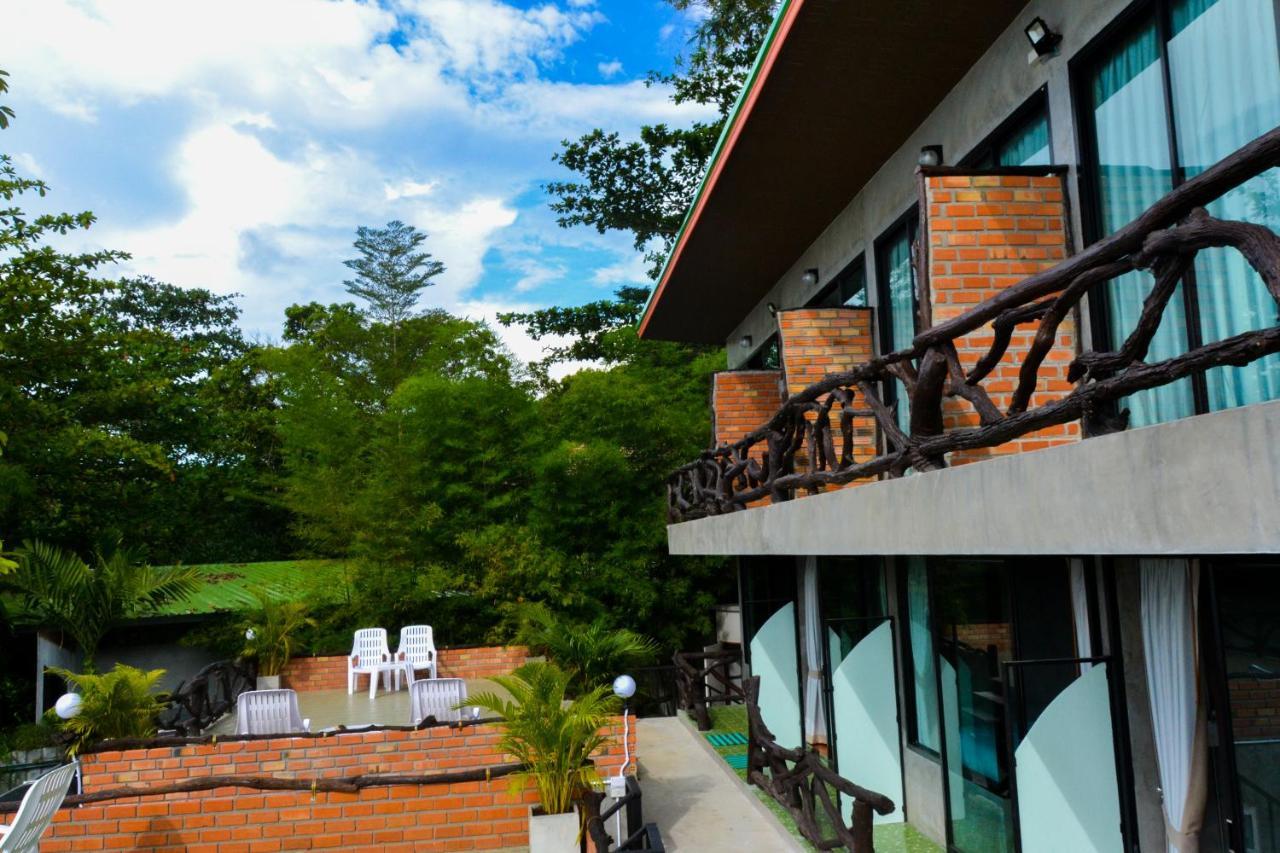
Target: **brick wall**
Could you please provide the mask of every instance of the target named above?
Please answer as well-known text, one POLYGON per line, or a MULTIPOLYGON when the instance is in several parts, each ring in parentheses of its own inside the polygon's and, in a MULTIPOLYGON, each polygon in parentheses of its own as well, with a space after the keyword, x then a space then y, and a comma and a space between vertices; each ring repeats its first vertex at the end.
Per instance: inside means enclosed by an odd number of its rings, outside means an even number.
POLYGON ((971 623, 950 626, 948 630, 954 630, 956 639, 972 648, 983 651, 994 646, 1002 660, 1012 657, 1012 648, 1011 625, 1007 623, 971 623))
POLYGON ((1234 739, 1280 739, 1280 679, 1262 679, 1236 676, 1229 681, 1231 720, 1234 739))
MULTIPOLYGON (((870 360, 874 355, 872 334, 873 312, 871 308, 802 308, 778 312, 781 351, 787 394, 793 395, 833 373, 847 370, 870 360)), ((853 457, 856 464, 874 458, 877 450, 876 425, 873 417, 858 417, 853 420, 853 457)), ((836 454, 842 453, 842 440, 838 413, 832 412, 830 421, 836 454)), ((808 452, 807 447, 797 454, 796 465, 798 472, 807 465, 808 452)), ((847 485, 856 486, 871 481, 859 480, 847 485)), ((808 414, 808 420, 816 419, 816 414, 808 414)))
MULTIPOLYGON (((712 429, 714 445, 732 444, 769 421, 782 404, 781 370, 739 370, 718 372, 714 375, 712 397, 713 422, 712 429)), ((761 442, 750 455, 762 464, 767 452, 767 446, 761 442)), ((769 504, 767 497, 747 504, 754 507, 769 504)))
MULTIPOLYGON (((1030 275, 1059 263, 1068 253, 1068 221, 1062 175, 972 175, 924 173, 928 257, 925 267, 929 276, 921 298, 928 298, 934 326, 963 313, 1030 275)), ((1066 381, 1067 366, 1076 353, 1076 322, 1071 315, 1059 327, 1056 344, 1043 363, 1033 406, 1064 396, 1074 387, 1066 381)), ((1007 352, 983 385, 998 408, 1007 411, 1021 362, 1035 334, 1035 324, 1018 326, 1007 352)), ((1078 441, 1081 435, 1078 422, 1035 431, 998 447, 954 453, 950 464, 963 464, 991 456, 1028 451, 1078 441)), ((956 341, 961 363, 968 370, 989 350, 993 335, 988 325, 956 341)), ((967 402, 953 397, 944 404, 944 419, 947 429, 978 426, 978 416, 967 402)))
MULTIPOLYGON (((370 773, 423 774, 481 768, 513 760, 497 749, 500 727, 487 723, 470 725, 437 725, 415 730, 380 730, 323 735, 254 739, 230 737, 206 738, 202 742, 175 746, 87 753, 82 758, 82 777, 87 792, 140 784, 153 784, 214 775, 262 775, 286 778, 332 778, 370 773)), ((610 740, 595 757, 602 773, 613 773, 623 763, 622 723, 620 718, 605 731, 610 740)), ((636 728, 633 716, 628 739, 632 757, 636 755, 636 728)))
MULTIPOLYGON (((472 647, 443 648, 438 650, 438 676, 476 679, 509 673, 524 663, 528 656, 528 650, 522 646, 486 646, 472 647)), ((282 674, 281 685, 300 691, 332 690, 347 689, 347 655, 330 655, 293 658, 282 674)))
MULTIPOLYGON (((110 849, 233 853, 323 848, 350 850, 481 850, 526 845, 528 806, 537 800, 531 787, 512 795, 509 777, 483 781, 367 787, 356 793, 264 792, 231 786, 207 791, 120 798, 92 805, 64 807, 57 815, 40 849, 49 852, 110 849)), ((90 793, 116 787, 155 784, 220 774, 313 778, 376 773, 422 774, 491 766, 511 760, 497 751, 498 727, 483 723, 463 726, 435 726, 415 731, 380 731, 312 737, 286 737, 263 740, 221 739, 172 747, 89 753, 82 757, 85 791, 90 793)), ((595 757, 602 776, 614 773, 622 765, 622 719, 605 729, 611 740, 595 757)), ((635 772, 636 728, 633 716, 630 721, 630 774, 635 772)))

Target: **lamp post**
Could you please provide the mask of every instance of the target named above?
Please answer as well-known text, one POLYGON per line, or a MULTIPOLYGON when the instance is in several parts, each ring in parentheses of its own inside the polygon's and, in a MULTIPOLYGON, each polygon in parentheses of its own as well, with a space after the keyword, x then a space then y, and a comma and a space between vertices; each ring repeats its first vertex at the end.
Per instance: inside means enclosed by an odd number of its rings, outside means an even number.
MULTIPOLYGON (((629 723, 628 700, 636 693, 636 683, 633 677, 627 674, 623 674, 614 679, 612 690, 623 702, 624 736, 623 740, 624 752, 624 762, 616 775, 610 778, 608 786, 609 796, 616 800, 620 799, 626 795, 626 771, 630 763, 629 744, 629 723)), ((615 843, 622 843, 621 827, 621 810, 615 819, 615 843)))

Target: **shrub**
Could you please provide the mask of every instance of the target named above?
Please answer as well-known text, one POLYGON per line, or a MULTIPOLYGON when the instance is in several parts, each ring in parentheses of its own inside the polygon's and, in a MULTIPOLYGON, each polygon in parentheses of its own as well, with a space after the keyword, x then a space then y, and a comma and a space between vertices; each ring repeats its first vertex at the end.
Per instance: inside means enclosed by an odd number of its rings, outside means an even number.
POLYGON ((528 769, 512 776, 512 792, 519 792, 530 778, 536 785, 543 810, 548 814, 566 814, 599 778, 589 758, 606 740, 599 732, 617 710, 617 699, 604 687, 596 688, 571 701, 565 701, 571 676, 552 663, 532 663, 521 667, 509 676, 496 676, 491 679, 511 695, 509 699, 490 692, 477 694, 464 701, 463 705, 476 706, 503 718, 499 749, 526 765, 528 769))
POLYGON ((154 691, 156 684, 165 673, 163 669, 145 671, 123 664, 117 664, 110 672, 103 674, 77 674, 63 669, 51 668, 51 672, 62 677, 80 693, 82 700, 80 712, 75 716, 60 723, 60 728, 71 736, 68 752, 73 756, 86 747, 107 739, 135 737, 142 738, 154 736, 157 730, 156 717, 166 706, 166 697, 154 691))
POLYGON ((544 654, 568 674, 570 694, 582 695, 594 689, 611 684, 614 678, 628 669, 650 663, 658 654, 658 647, 654 641, 631 630, 610 628, 603 616, 588 625, 581 625, 567 621, 541 606, 530 606, 525 612, 525 621, 520 633, 520 640, 535 654, 544 654))

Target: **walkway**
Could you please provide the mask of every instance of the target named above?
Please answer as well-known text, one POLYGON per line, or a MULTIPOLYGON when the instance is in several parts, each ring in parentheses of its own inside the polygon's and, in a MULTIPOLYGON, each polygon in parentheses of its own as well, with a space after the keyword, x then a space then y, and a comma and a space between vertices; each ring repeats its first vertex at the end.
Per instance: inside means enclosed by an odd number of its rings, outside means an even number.
POLYGON ((644 820, 658 824, 667 851, 710 853, 739 853, 743 851, 799 851, 803 849, 775 820, 767 816, 764 807, 684 721, 678 718, 647 718, 638 721, 639 764, 644 820))

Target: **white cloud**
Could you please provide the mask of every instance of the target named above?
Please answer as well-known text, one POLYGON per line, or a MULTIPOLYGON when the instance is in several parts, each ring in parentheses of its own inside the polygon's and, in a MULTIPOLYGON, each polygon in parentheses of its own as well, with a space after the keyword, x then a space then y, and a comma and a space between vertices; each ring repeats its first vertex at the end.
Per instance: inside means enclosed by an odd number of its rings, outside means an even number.
POLYGON ((601 76, 606 79, 611 79, 621 73, 623 69, 622 62, 616 59, 606 62, 601 62, 597 64, 597 69, 601 76))
MULTIPOLYGON (((520 360, 527 363, 545 357, 549 348, 567 344, 570 339, 557 335, 548 335, 535 342, 522 327, 517 326, 507 327, 497 321, 497 314, 512 312, 529 312, 541 306, 530 303, 483 299, 461 303, 459 307, 460 313, 475 320, 483 320, 490 325, 510 351, 520 360)), ((552 378, 560 378, 594 364, 585 360, 556 364, 549 372, 552 378)))
POLYGON ((643 255, 637 252, 630 252, 620 262, 596 269, 592 276, 593 283, 600 286, 630 285, 651 285, 648 275, 648 264, 643 255))
POLYGON ((10 155, 13 163, 23 177, 42 180, 47 178, 47 174, 33 155, 27 152, 15 152, 10 155))
POLYGON ((438 181, 427 181, 423 182, 411 180, 405 180, 395 184, 387 184, 384 189, 384 195, 387 201, 393 201, 404 198, 414 198, 431 194, 439 185, 438 181))

